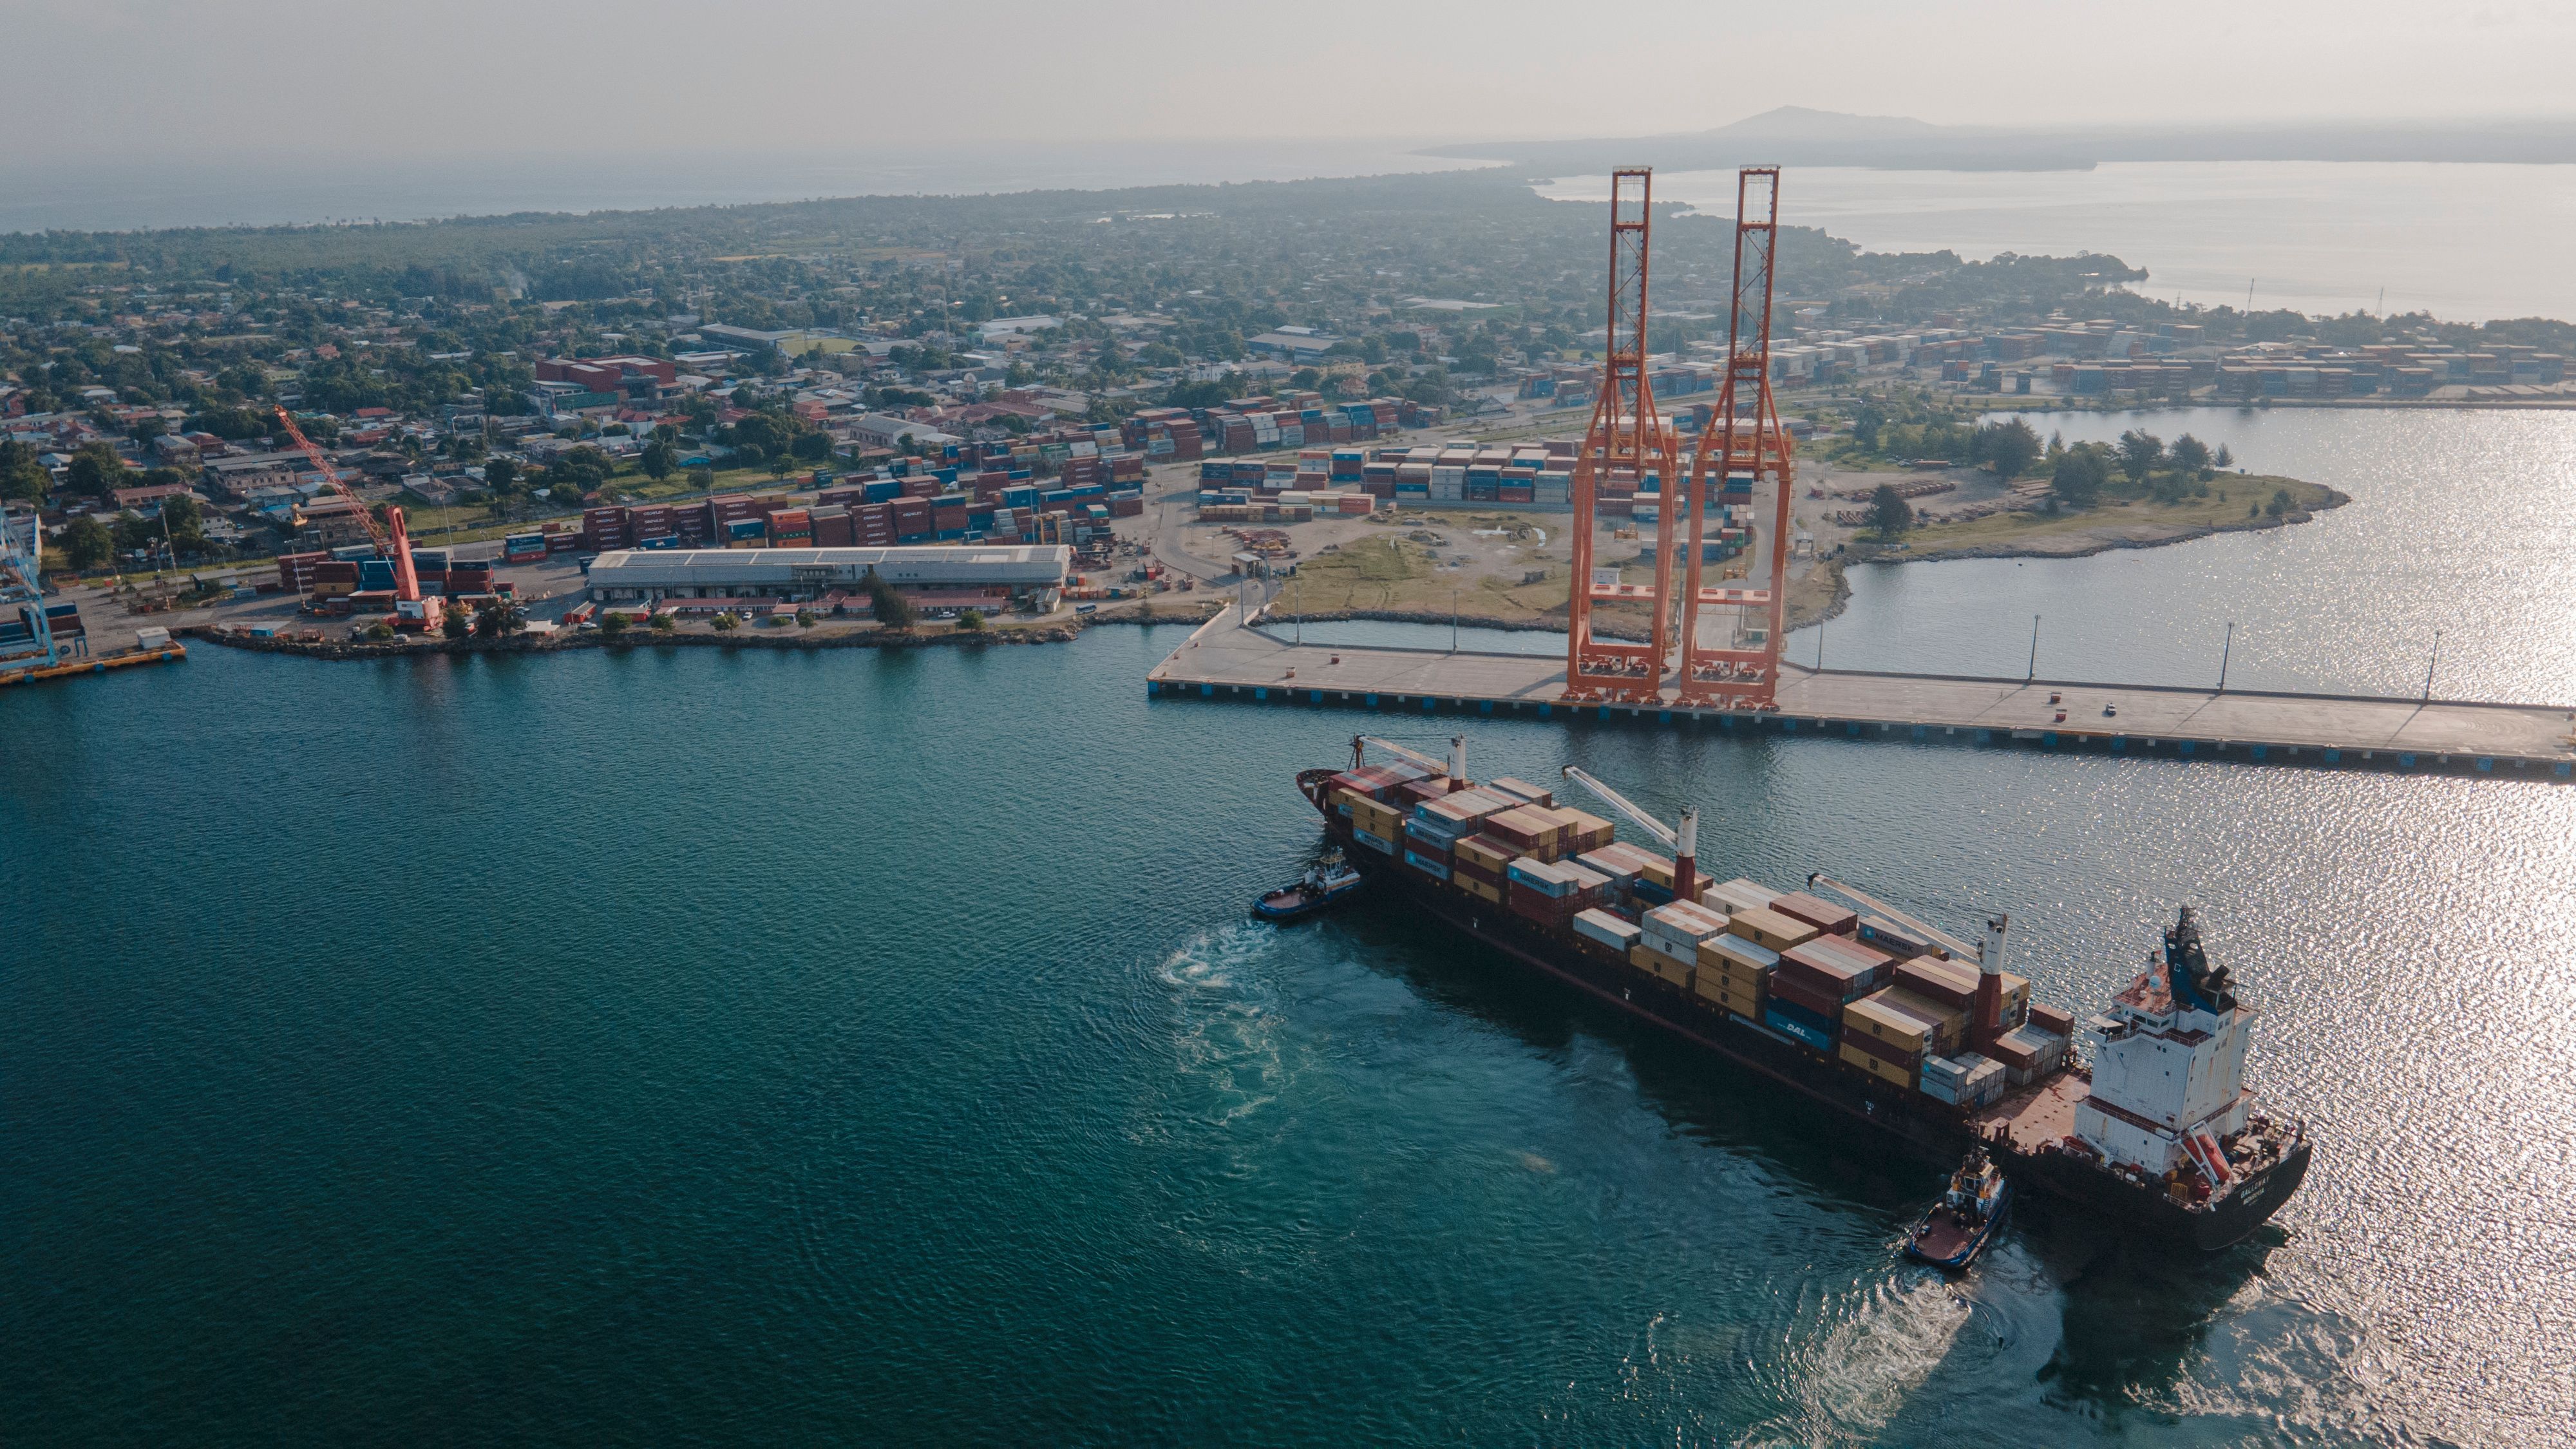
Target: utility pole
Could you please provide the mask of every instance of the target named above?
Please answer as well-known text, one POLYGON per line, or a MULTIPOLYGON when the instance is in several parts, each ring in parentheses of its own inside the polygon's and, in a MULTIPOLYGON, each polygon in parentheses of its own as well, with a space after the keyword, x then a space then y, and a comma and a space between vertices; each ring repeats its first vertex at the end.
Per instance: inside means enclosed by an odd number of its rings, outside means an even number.
POLYGON ((2232 638, 2234 622, 2229 620, 2222 655, 2222 664, 2216 691, 2223 694, 2230 657, 2232 653, 2232 638))
POLYGON ((2035 681, 2036 667, 2036 654, 2040 631, 2041 615, 2034 614, 2029 668, 2026 677, 2026 683, 2035 681))
POLYGON ((1453 639, 1451 653, 1459 652, 1459 590, 1453 586, 1453 639))
POLYGON ((2438 653, 2440 632, 2437 627, 2434 634, 2433 646, 2428 662, 2427 672, 2421 702, 2429 703, 2430 694, 2438 661, 2438 653))

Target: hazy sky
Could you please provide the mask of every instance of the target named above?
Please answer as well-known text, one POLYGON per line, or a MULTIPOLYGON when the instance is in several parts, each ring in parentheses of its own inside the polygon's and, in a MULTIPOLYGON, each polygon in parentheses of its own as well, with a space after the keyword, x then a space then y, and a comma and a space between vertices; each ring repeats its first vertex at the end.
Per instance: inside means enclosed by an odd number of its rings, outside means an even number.
POLYGON ((416 0, 399 5, 358 0, 0 0, 0 134, 22 159, 299 150, 396 154, 878 149, 1030 140, 1343 136, 1461 139, 1635 134, 1704 128, 1783 104, 1962 123, 2096 123, 2338 117, 2411 118, 2570 114, 2576 5, 2518 0, 2151 0, 2001 0, 1971 5, 1909 0, 1628 0, 1487 0, 1483 3, 1323 0, 1257 7, 1147 0, 880 4, 838 0, 416 0))

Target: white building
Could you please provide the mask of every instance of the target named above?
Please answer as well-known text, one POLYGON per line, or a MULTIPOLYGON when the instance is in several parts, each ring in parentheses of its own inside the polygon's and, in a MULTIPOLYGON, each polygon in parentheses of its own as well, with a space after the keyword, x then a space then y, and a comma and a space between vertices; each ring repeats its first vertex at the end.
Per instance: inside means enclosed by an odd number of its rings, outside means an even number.
POLYGON ((625 550, 603 553, 592 562, 587 580, 592 597, 603 602, 652 602, 666 599, 761 598, 806 601, 834 592, 861 593, 870 571, 901 590, 945 597, 984 594, 1000 599, 1028 597, 1049 610, 1057 604, 1070 572, 1071 548, 1061 545, 967 545, 873 548, 625 550))

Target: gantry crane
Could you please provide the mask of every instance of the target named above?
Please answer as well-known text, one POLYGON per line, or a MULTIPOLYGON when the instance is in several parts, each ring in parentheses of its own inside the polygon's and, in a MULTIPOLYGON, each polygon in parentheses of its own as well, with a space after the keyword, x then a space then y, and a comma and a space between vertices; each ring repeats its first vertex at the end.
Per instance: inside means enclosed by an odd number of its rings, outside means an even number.
POLYGON ((1658 700, 1670 648, 1672 534, 1678 453, 1676 431, 1658 416, 1645 370, 1651 221, 1651 169, 1623 167, 1612 175, 1610 268, 1603 373, 1591 421, 1570 481, 1572 550, 1565 699, 1646 702, 1658 700), (1615 569, 1594 570, 1594 505, 1604 482, 1621 483, 1641 492, 1650 476, 1659 484, 1653 584, 1624 584, 1615 569), (1594 603, 1643 604, 1653 611, 1649 639, 1645 644, 1599 641, 1590 632, 1594 603))
POLYGON ((1562 777, 1579 785, 1674 852, 1674 898, 1678 901, 1694 901, 1697 894, 1696 853, 1697 814, 1695 808, 1685 808, 1674 825, 1668 827, 1613 789, 1577 767, 1561 767, 1562 777))
POLYGON ((314 465, 330 488, 353 509, 379 554, 391 561, 395 577, 396 612, 394 622, 399 629, 424 631, 439 626, 444 616, 444 599, 422 596, 411 554, 404 511, 398 506, 387 506, 384 524, 380 525, 360 497, 349 487, 321 449, 305 435, 286 408, 273 409, 291 440, 314 465))
POLYGON ((1741 168, 1727 363, 1719 400, 1695 450, 1688 489, 1687 561, 1680 634, 1680 703, 1736 709, 1773 709, 1776 701, 1785 619, 1791 507, 1794 490, 1790 440, 1778 416, 1770 378, 1770 348, 1779 176, 1776 165, 1741 168), (1769 557, 1765 587, 1703 588, 1703 543, 1707 511, 1728 504, 1752 505, 1760 487, 1772 489, 1772 515, 1755 530, 1769 557), (1719 642, 1704 647, 1699 640, 1704 626, 1720 632, 1719 642))

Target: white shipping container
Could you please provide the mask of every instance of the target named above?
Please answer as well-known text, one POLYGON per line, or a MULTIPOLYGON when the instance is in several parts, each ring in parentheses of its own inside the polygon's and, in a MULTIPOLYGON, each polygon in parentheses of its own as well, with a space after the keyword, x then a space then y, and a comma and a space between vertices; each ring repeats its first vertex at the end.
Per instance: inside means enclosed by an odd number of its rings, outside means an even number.
POLYGON ((1641 934, 1638 926, 1599 909, 1587 909, 1575 916, 1574 927, 1578 933, 1604 945, 1624 952, 1636 944, 1641 934))
POLYGON ((1724 932, 1729 924, 1725 915, 1692 902, 1676 901, 1646 913, 1643 919, 1646 930, 1693 943, 1724 932))
POLYGON ((1768 972, 1776 968, 1779 958, 1777 953, 1744 938, 1732 935, 1719 935, 1703 943, 1708 950, 1726 960, 1757 973, 1768 972))
POLYGON ((1731 914, 1743 911, 1766 908, 1782 894, 1742 878, 1708 886, 1701 894, 1702 902, 1712 908, 1731 914))

